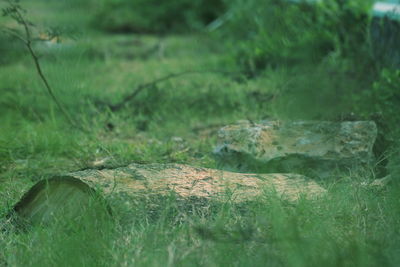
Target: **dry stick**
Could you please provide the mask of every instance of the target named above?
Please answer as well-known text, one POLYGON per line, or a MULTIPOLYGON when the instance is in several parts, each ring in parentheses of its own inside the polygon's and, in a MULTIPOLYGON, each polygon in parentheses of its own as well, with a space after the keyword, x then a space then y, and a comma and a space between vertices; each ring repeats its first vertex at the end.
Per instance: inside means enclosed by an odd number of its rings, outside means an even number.
POLYGON ((55 95, 47 79, 43 73, 38 57, 34 51, 32 47, 32 43, 31 34, 29 28, 28 23, 21 14, 17 8, 15 11, 18 17, 19 21, 23 26, 25 31, 26 39, 21 36, 17 33, 10 30, 6 29, 4 31, 18 38, 24 43, 28 50, 34 62, 38 74, 45 86, 47 91, 52 99, 60 110, 68 120, 71 125, 75 127, 79 127, 67 111, 60 102, 55 95))
POLYGON ((153 86, 159 83, 170 79, 175 78, 186 75, 193 74, 211 73, 230 74, 242 74, 242 72, 232 72, 217 70, 191 70, 187 71, 170 74, 150 82, 139 85, 134 91, 126 96, 118 103, 113 105, 109 105, 110 110, 114 112, 119 110, 124 107, 125 104, 130 101, 134 99, 139 93, 145 89, 153 86))

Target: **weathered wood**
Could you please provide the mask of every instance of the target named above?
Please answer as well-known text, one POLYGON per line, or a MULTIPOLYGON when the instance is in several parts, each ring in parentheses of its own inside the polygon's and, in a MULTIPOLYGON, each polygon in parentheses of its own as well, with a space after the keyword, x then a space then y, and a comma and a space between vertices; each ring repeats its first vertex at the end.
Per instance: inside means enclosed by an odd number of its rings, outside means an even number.
POLYGON ((29 222, 38 223, 50 221, 54 213, 61 212, 70 216, 78 216, 90 202, 90 195, 96 192, 101 195, 106 196, 113 195, 137 197, 141 195, 148 197, 163 195, 174 194, 180 199, 190 199, 197 198, 221 201, 243 202, 256 200, 265 196, 268 191, 275 193, 284 200, 296 201, 301 197, 314 198, 324 194, 325 190, 316 183, 301 175, 295 174, 252 174, 236 173, 212 169, 200 168, 177 164, 152 164, 146 165, 132 164, 128 166, 116 169, 94 170, 87 170, 68 174, 68 176, 58 177, 39 182, 30 189, 15 206, 14 210, 18 216, 29 222))
POLYGON ((95 192, 92 188, 82 181, 70 176, 62 176, 40 181, 33 186, 21 199, 14 207, 13 211, 17 213, 19 218, 24 220, 18 220, 19 223, 46 223, 52 220, 55 215, 65 214, 70 217, 77 217, 85 208, 89 206, 95 192))

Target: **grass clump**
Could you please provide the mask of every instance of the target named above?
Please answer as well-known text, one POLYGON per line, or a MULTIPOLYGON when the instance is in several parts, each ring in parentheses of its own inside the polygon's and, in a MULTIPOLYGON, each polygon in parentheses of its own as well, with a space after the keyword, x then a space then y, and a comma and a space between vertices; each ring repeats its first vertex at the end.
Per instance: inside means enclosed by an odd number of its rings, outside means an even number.
POLYGON ((101 265, 114 266, 128 265, 147 266, 165 266, 165 263, 176 266, 201 265, 219 266, 223 265, 282 266, 319 266, 323 264, 327 266, 396 266, 400 260, 397 253, 400 240, 396 238, 398 230, 398 202, 396 202, 398 191, 393 188, 379 195, 353 182, 343 181, 332 187, 328 197, 315 201, 301 200, 296 206, 285 203, 275 196, 266 194, 265 199, 258 202, 239 205, 232 203, 200 203, 183 202, 172 195, 159 200, 155 198, 144 200, 133 201, 129 204, 115 205, 113 217, 96 218, 95 220, 89 216, 79 224, 62 218, 46 229, 37 228, 25 233, 1 233, 2 256, 5 261, 15 266, 49 266, 54 265, 69 266, 73 264, 95 266, 101 265))

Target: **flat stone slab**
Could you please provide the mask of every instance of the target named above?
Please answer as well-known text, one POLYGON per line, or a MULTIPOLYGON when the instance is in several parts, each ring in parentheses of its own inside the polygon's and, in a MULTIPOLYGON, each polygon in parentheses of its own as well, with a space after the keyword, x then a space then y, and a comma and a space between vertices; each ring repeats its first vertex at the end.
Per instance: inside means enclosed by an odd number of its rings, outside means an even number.
POLYGON ((255 201, 268 196, 269 191, 283 200, 294 202, 303 197, 307 199, 316 198, 324 194, 326 190, 313 181, 299 174, 249 174, 229 172, 213 169, 195 167, 178 164, 152 164, 146 165, 132 164, 128 166, 115 169, 95 170, 88 170, 71 173, 62 177, 57 177, 39 182, 30 189, 14 207, 14 212, 26 221, 35 223, 50 221, 54 213, 58 211, 77 217, 85 210, 84 206, 91 201, 89 195, 96 192, 104 196, 121 196, 129 202, 129 197, 136 198, 143 196, 147 198, 170 195, 172 193, 176 195, 178 199, 185 200, 199 199, 221 201, 231 201, 237 203, 249 201, 255 201))
POLYGON ((224 127, 218 132, 218 145, 213 152, 224 165, 240 169, 260 168, 265 172, 298 172, 303 173, 308 170, 313 170, 317 173, 323 174, 335 168, 348 168, 357 165, 370 163, 374 158, 372 149, 377 135, 377 128, 375 123, 371 121, 332 122, 322 121, 298 121, 290 122, 266 121, 256 124, 245 121, 237 124, 224 127))

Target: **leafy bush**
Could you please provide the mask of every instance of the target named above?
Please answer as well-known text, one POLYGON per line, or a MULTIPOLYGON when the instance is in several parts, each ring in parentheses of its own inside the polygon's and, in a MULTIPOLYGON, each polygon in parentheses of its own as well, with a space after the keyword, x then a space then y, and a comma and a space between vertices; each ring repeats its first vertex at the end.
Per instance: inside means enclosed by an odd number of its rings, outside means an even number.
POLYGON ((353 98, 355 99, 353 106, 357 114, 366 119, 372 119, 378 124, 378 137, 375 144, 374 151, 381 162, 382 167, 386 165, 386 171, 394 172, 400 175, 400 143, 398 142, 400 134, 400 131, 397 126, 400 122, 400 69, 383 69, 376 80, 369 88, 366 88, 358 94, 353 94, 353 98))
POLYGON ((104 0, 95 18, 94 23, 99 27, 104 30, 115 32, 140 32, 153 33, 176 32, 180 32, 199 28, 212 21, 221 13, 224 8, 223 0, 171 0, 167 1, 157 0, 104 0))
POLYGON ((328 0, 319 2, 312 5, 305 2, 291 3, 294 1, 276 0, 236 0, 230 3, 230 10, 225 22, 220 30, 221 35, 232 39, 236 57, 240 64, 253 72, 264 69, 267 65, 287 64, 306 61, 316 62, 329 53, 334 51, 344 56, 355 56, 361 53, 364 58, 368 53, 367 38, 367 27, 369 20, 366 10, 370 7, 370 1, 360 0, 351 0, 347 1, 337 0, 328 0))
POLYGON ((399 111, 400 103, 400 69, 385 69, 381 71, 380 76, 376 82, 375 82, 370 90, 365 90, 361 96, 357 97, 359 101, 358 106, 361 110, 364 115, 368 115, 372 113, 380 114, 383 122, 387 125, 392 125, 391 129, 397 131, 396 127, 400 122, 400 115, 399 111))

